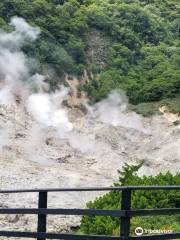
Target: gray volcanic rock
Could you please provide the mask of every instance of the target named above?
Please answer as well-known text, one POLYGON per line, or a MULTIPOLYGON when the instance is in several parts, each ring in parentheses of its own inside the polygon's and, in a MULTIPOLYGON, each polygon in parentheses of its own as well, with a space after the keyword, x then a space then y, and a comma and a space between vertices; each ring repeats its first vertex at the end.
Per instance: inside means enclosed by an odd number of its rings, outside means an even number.
MULTIPOLYGON (((0 130, 1 134, 0 141, 0 189, 47 188, 105 186, 111 186, 118 178, 117 170, 121 168, 124 163, 133 164, 137 163, 141 160, 144 160, 144 166, 140 169, 139 174, 154 174, 167 171, 177 172, 180 168, 180 150, 179 146, 180 142, 180 130, 179 126, 175 126, 162 116, 155 116, 151 118, 142 118, 143 124, 148 131, 144 132, 134 129, 117 126, 113 126, 87 118, 82 113, 78 118, 73 109, 68 112, 76 131, 76 135, 81 144, 85 144, 92 143, 91 138, 87 140, 88 136, 93 135, 95 143, 91 148, 87 148, 80 151, 77 145, 73 148, 71 143, 65 138, 58 138, 53 128, 40 129, 26 111, 21 105, 16 105, 7 107, 0 106, 0 130)), ((91 200, 103 193, 50 193, 48 197, 49 201, 49 207, 70 208, 84 208, 87 201, 91 200)), ((1 229, 36 230, 36 216, 0 216, 0 225, 1 229)), ((37 207, 37 194, 2 194, 0 201, 1 207, 37 207)), ((71 227, 76 227, 79 223, 80 217, 62 216, 60 217, 48 217, 48 225, 49 231, 70 231, 71 227)))

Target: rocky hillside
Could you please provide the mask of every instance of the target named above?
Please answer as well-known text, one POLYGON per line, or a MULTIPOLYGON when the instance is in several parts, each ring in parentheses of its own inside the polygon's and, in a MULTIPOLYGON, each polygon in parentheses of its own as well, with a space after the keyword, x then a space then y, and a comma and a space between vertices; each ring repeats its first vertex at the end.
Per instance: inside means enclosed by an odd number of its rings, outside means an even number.
MULTIPOLYGON (((89 117, 76 109, 69 109, 68 114, 73 124, 75 137, 71 139, 62 139, 55 135, 55 130, 51 126, 45 130, 38 128, 32 118, 27 112, 22 105, 14 105, 7 107, 0 106, 1 145, 0 152, 0 163, 1 167, 0 172, 1 179, 0 184, 0 189, 23 188, 75 187, 90 186, 110 186, 118 177, 117 170, 125 163, 136 163, 144 159, 144 166, 139 174, 153 174, 169 170, 175 172, 180 170, 179 164, 180 154, 179 146, 180 132, 180 128, 168 120, 166 115, 157 116, 148 119, 140 117, 141 125, 135 123, 134 118, 129 118, 129 126, 120 123, 116 124, 111 124, 89 117)), ((95 195, 91 194, 78 194, 71 193, 67 194, 50 194, 50 206, 57 207, 84 207, 87 201, 94 199, 95 195)), ((0 204, 4 207, 18 207, 37 206, 37 196, 32 194, 26 194, 22 196, 17 194, 13 195, 5 194, 1 199, 0 204)), ((23 229, 32 229, 36 227, 32 217, 26 217, 22 215, 9 218, 8 216, 1 217, 0 221, 1 227, 20 227, 23 222, 23 229)), ((50 229, 68 229, 79 224, 77 218, 61 217, 57 224, 57 219, 51 218, 49 220, 50 229)), ((131 116, 132 112, 122 113, 122 119, 131 116)))

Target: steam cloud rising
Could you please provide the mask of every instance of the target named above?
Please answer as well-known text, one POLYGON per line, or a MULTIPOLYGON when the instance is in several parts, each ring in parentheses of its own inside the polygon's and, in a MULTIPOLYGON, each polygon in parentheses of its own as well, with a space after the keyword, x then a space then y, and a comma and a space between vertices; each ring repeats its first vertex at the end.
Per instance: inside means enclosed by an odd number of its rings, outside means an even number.
POLYGON ((16 29, 10 33, 6 33, 0 30, 0 89, 1 87, 0 94, 0 104, 10 104, 14 103, 16 94, 22 94, 23 88, 23 80, 29 78, 29 70, 27 66, 27 59, 25 55, 19 50, 25 40, 31 40, 31 41, 35 40, 40 32, 39 28, 34 28, 25 22, 25 20, 14 16, 11 20, 10 25, 16 29))
POLYGON ((112 91, 110 95, 105 99, 96 104, 95 105, 92 110, 92 114, 94 118, 104 123, 109 124, 116 127, 119 126, 127 128, 132 128, 141 131, 146 132, 146 131, 143 126, 140 116, 134 112, 128 112, 127 108, 128 106, 128 100, 124 92, 115 90, 113 91, 112 91))
MULTIPOLYGON (((40 33, 40 28, 30 26, 24 19, 16 17, 12 17, 10 24, 15 29, 10 33, 0 31, 0 105, 9 105, 16 104, 17 97, 19 98, 33 118, 35 122, 32 131, 32 140, 39 139, 38 133, 49 128, 54 128, 60 138, 65 138, 73 148, 77 149, 84 153, 85 152, 94 151, 104 147, 101 143, 97 142, 93 133, 88 136, 77 132, 68 118, 67 112, 63 105, 63 100, 67 98, 68 94, 68 89, 61 85, 56 92, 52 93, 48 91, 49 87, 47 83, 44 82, 45 77, 37 73, 31 77, 27 58, 21 49, 25 41, 34 41, 40 33), (34 131, 34 129, 40 129, 38 131, 34 131), (34 88, 37 91, 33 91, 34 88)), ((137 114, 127 111, 128 100, 123 92, 113 91, 107 98, 98 103, 93 106, 88 106, 88 113, 86 117, 87 119, 93 119, 93 121, 114 126, 119 126, 136 129, 136 130, 145 132, 141 119, 137 114)), ((8 139, 8 137, 6 130, 0 130, 0 151, 8 139)))

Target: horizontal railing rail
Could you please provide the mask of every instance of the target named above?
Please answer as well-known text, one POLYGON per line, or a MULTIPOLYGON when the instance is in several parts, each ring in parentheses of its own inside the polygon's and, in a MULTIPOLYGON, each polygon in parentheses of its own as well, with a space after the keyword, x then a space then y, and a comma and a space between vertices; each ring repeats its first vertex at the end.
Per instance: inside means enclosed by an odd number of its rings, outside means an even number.
POLYGON ((13 190, 15 189, 11 189, 5 190, 7 189, 1 190, 0 189, 0 193, 33 193, 38 192, 36 193, 43 192, 85 192, 92 191, 90 192, 96 191, 100 192, 102 191, 123 190, 180 190, 180 185, 174 185, 168 186, 170 185, 160 186, 146 186, 140 185, 142 186, 126 186, 108 187, 97 187, 71 188, 51 188, 33 189, 19 189, 13 190))
POLYGON ((131 209, 131 199, 132 191, 145 190, 147 191, 152 190, 180 190, 180 186, 119 186, 115 187, 108 187, 100 188, 102 187, 92 188, 65 188, 43 189, 33 189, 5 190, 0 190, 0 194, 11 194, 16 193, 20 194, 27 193, 39 193, 38 204, 38 208, 0 208, 0 215, 5 214, 18 214, 37 215, 38 217, 37 232, 30 232, 8 231, 0 231, 0 236, 8 237, 31 238, 37 238, 38 240, 53 239, 73 239, 71 240, 79 239, 83 240, 84 239, 88 240, 89 239, 104 239, 108 240, 109 239, 130 240, 136 239, 140 240, 147 239, 145 240, 172 239, 180 239, 180 232, 175 233, 161 234, 156 235, 130 236, 130 221, 132 217, 139 216, 171 215, 180 214, 180 208, 176 208, 136 209, 131 209), (92 216, 107 216, 120 218, 120 236, 98 236, 70 234, 54 233, 47 233, 46 229, 47 225, 47 215, 70 215, 85 216, 83 215, 92 216), (48 193, 53 192, 86 192, 86 191, 90 192, 95 191, 122 191, 121 204, 121 208, 112 210, 92 209, 75 209, 49 208, 47 207, 48 199, 48 193))
POLYGON ((117 210, 109 210, 91 209, 46 209, 44 208, 40 209, 31 208, 27 209, 0 209, 0 214, 27 214, 34 215, 38 214, 55 215, 78 215, 83 216, 81 215, 96 216, 107 216, 118 217, 125 216, 127 215, 125 211, 117 210))
MULTIPOLYGON (((52 233, 47 233, 39 232, 41 233, 35 232, 14 232, 13 237, 24 238, 28 238, 47 239, 65 239, 70 240, 68 239, 77 240, 92 240, 90 239, 97 240, 127 240, 125 239, 132 240, 153 240, 176 239, 180 239, 180 235, 179 233, 167 234, 161 235, 143 236, 138 236, 128 237, 128 238, 116 236, 99 236, 81 235, 68 234, 52 233)), ((0 231, 0 236, 11 237, 12 237, 12 232, 7 232, 9 231, 3 232, 0 231)))

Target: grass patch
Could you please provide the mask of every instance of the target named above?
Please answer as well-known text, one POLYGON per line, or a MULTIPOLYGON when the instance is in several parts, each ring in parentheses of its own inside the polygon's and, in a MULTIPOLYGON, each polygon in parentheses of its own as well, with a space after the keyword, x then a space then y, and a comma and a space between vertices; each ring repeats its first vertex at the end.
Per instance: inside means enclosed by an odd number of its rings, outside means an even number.
POLYGON ((137 113, 143 115, 145 117, 147 117, 158 114, 161 114, 159 110, 160 107, 165 105, 166 106, 167 106, 169 111, 175 114, 179 114, 180 116, 180 97, 176 97, 178 98, 168 99, 166 99, 161 101, 155 102, 142 103, 135 105, 129 105, 129 109, 136 112, 137 113))

